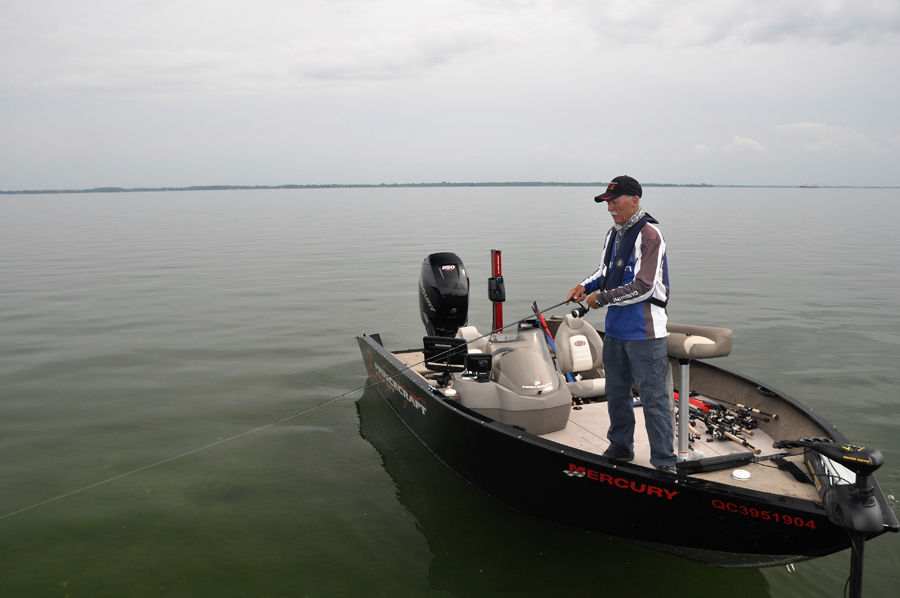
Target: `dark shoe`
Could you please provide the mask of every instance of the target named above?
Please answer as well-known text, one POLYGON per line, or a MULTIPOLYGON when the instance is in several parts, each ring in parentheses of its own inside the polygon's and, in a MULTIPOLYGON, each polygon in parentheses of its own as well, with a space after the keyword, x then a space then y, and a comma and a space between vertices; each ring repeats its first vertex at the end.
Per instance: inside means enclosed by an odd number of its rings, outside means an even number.
POLYGON ((655 468, 658 471, 667 472, 673 474, 677 474, 677 470, 675 466, 659 466, 655 468))
POLYGON ((610 459, 621 462, 629 462, 633 460, 634 456, 622 455, 616 452, 609 448, 601 455, 610 459))

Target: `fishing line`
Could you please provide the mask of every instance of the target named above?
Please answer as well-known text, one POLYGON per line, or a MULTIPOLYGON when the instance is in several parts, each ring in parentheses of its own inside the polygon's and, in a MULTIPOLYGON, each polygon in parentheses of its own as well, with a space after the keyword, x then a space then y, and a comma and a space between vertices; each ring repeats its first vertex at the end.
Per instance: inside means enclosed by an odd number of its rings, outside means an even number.
MULTIPOLYGON (((367 379, 364 385, 324 401, 318 404, 267 424, 206 445, 109 478, 34 504, 30 506, 0 516, 0 520, 5 519, 53 502, 75 495, 100 486, 164 464, 261 431, 272 427, 325 406, 356 392, 364 390, 374 385, 371 380, 367 379)), ((465 343, 465 345, 481 339, 528 320, 532 315, 506 325, 465 343)), ((405 367, 390 375, 382 378, 386 380, 393 378, 426 362, 422 361, 405 367)), ((557 308, 569 302, 568 300, 544 309, 541 313, 557 308)), ((444 356, 459 348, 454 348, 439 354, 435 358, 444 356)))
POLYGON ((0 516, 0 520, 7 518, 38 507, 126 477, 190 455, 266 429, 324 406, 358 391, 363 390, 371 384, 368 380, 366 385, 325 401, 316 405, 265 425, 209 444, 159 461, 107 479, 29 506, 7 514, 0 516))

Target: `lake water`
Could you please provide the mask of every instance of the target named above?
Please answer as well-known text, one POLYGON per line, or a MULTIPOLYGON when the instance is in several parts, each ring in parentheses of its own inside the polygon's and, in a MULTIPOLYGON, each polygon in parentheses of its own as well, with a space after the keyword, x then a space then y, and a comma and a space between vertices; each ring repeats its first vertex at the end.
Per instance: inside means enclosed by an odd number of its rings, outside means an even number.
MULTIPOLYGON (((709 595, 795 597, 840 596, 849 571, 849 551, 797 565, 797 569, 719 570, 523 516, 484 496, 441 466, 406 433, 375 393, 358 391, 366 382, 355 335, 378 332, 392 349, 419 346, 424 332, 417 311, 416 285, 421 262, 430 252, 453 251, 465 261, 472 283, 470 322, 486 330, 491 322, 486 288, 492 248, 503 250, 507 322, 529 315, 531 301, 551 306, 596 266, 609 217, 590 188, 473 188, 344 189, 0 196, 0 596, 309 596, 669 596, 709 595)), ((876 475, 897 512, 900 504, 900 190, 647 188, 643 204, 659 220, 669 246, 672 321, 732 328, 736 346, 720 364, 781 388, 820 412, 853 441, 882 449, 888 463, 876 475)), ((867 596, 898 595, 900 535, 889 534, 867 544, 864 590, 867 596)))

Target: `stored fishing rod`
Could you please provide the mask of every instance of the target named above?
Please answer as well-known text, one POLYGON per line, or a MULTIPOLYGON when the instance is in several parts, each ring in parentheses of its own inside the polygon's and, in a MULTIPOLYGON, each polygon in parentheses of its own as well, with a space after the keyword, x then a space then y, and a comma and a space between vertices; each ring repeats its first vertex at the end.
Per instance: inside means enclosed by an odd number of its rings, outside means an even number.
MULTIPOLYGON (((709 421, 702 410, 691 407, 689 409, 689 419, 703 421, 706 425, 708 434, 712 436, 712 440, 708 439, 708 443, 714 440, 720 440, 724 438, 723 430, 717 425, 709 421)), ((697 431, 692 425, 689 420, 689 425, 692 430, 697 431)))
MULTIPOLYGON (((690 394, 689 403, 695 407, 705 412, 712 412, 717 413, 716 419, 730 426, 734 424, 738 432, 747 434, 753 437, 753 430, 758 428, 757 418, 749 414, 747 410, 734 411, 716 402, 701 396, 693 390, 690 394)), ((674 394, 676 400, 679 398, 679 392, 676 390, 674 394)))
POLYGON ((734 405, 742 409, 746 409, 754 413, 777 420, 779 419, 779 415, 769 413, 737 403, 734 405))
MULTIPOLYGON (((546 334, 548 342, 552 350, 556 353, 556 346, 552 336, 552 334, 540 310, 536 301, 532 303, 532 309, 543 329, 546 334)), ((567 381, 574 381, 574 379, 570 373, 566 373, 567 381)))
POLYGON ((711 440, 728 439, 750 449, 753 453, 757 455, 761 453, 761 449, 753 446, 740 436, 742 430, 739 426, 716 411, 710 412, 705 412, 701 409, 690 407, 690 416, 703 422, 707 425, 708 433, 712 436, 711 440))
MULTIPOLYGON (((729 402, 729 401, 715 397, 708 397, 718 402, 724 403, 738 408, 744 410, 763 416, 762 420, 768 423, 770 420, 766 418, 778 420, 779 416, 776 414, 769 413, 738 403, 729 402)), ((692 396, 695 394, 693 391, 692 396)))
MULTIPOLYGON (((556 346, 551 332, 540 310, 536 301, 532 305, 532 309, 543 329, 546 335, 548 342, 555 355, 557 353, 556 346)), ((574 382, 575 378, 572 373, 567 373, 564 374, 568 382, 574 382)), ((583 399, 579 397, 573 397, 573 403, 579 405, 583 403, 583 399)))
POLYGON ((751 416, 743 416, 727 409, 723 406, 693 398, 690 398, 688 403, 704 412, 715 415, 710 416, 718 423, 722 423, 738 432, 752 436, 754 435, 753 430, 758 427, 756 420, 751 416))

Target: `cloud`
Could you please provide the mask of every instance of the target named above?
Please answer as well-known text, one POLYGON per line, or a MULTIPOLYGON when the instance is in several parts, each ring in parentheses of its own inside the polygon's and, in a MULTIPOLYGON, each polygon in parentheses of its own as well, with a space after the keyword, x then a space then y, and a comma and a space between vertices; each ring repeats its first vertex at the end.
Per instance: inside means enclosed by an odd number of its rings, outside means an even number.
POLYGON ((170 92, 201 89, 210 92, 286 92, 356 82, 405 81, 431 75, 439 77, 454 64, 476 74, 491 66, 505 73, 533 62, 557 76, 573 61, 595 61, 584 68, 610 67, 596 51, 596 34, 624 48, 637 45, 689 47, 729 41, 754 45, 795 39, 834 44, 857 40, 900 39, 900 1, 872 0, 867 2, 784 0, 778 2, 754 0, 684 0, 608 0, 438 0, 428 3, 398 0, 251 3, 244 0, 138 4, 97 1, 78 9, 61 0, 32 0, 26 8, 14 6, 0 10, 0 89, 55 89, 170 92))
POLYGON ((899 1, 699 0, 276 0, 113 1, 30 0, 0 4, 0 188, 47 188, 48 172, 68 186, 141 185, 210 182, 356 182, 370 180, 593 180, 640 165, 651 179, 733 183, 796 179, 838 184, 861 180, 897 185, 899 73, 900 69, 899 1), (166 167, 146 168, 149 160, 166 167))
POLYGON ((311 82, 346 81, 365 81, 414 78, 429 70, 490 46, 492 39, 473 31, 420 31, 409 35, 383 32, 351 40, 338 40, 314 45, 293 41, 251 51, 214 51, 193 47, 182 49, 121 49, 110 56, 82 56, 69 58, 61 71, 43 81, 41 88, 168 91, 189 90, 226 91, 291 91, 311 82))
POLYGON ((410 77, 430 68, 446 64, 460 57, 493 46, 493 40, 488 34, 474 30, 452 30, 436 29, 401 34, 384 32, 324 48, 319 48, 313 53, 308 52, 296 57, 297 65, 304 76, 323 79, 370 79, 410 77))
POLYGON ((766 155, 770 153, 769 150, 753 139, 745 138, 735 135, 733 138, 732 143, 724 147, 726 153, 746 153, 766 155))
POLYGON ((730 39, 752 44, 784 41, 791 39, 830 44, 838 44, 861 39, 868 41, 896 37, 900 31, 900 4, 894 0, 874 0, 863 2, 856 0, 835 0, 814 2, 809 0, 729 0, 690 0, 678 2, 667 0, 617 0, 602 3, 592 0, 579 3, 579 9, 588 14, 593 27, 605 36, 623 43, 640 43, 652 40, 667 45, 707 45, 730 39))
POLYGON ((841 153, 860 148, 875 149, 875 144, 865 136, 843 127, 811 122, 796 123, 776 126, 776 132, 780 134, 789 142, 799 146, 806 152, 819 153, 841 153))
POLYGON ((464 5, 463 9, 448 1, 420 7, 401 0, 370 2, 320 2, 253 4, 242 1, 224 2, 211 11, 202 1, 176 6, 166 4, 108 5, 99 1, 82 13, 48 0, 36 0, 38 7, 32 13, 22 10, 0 15, 0 88, 168 92, 200 89, 215 92, 289 91, 335 82, 358 81, 407 80, 492 48, 504 40, 504 33, 496 25, 497 15, 474 18, 484 11, 480 5, 464 5))

